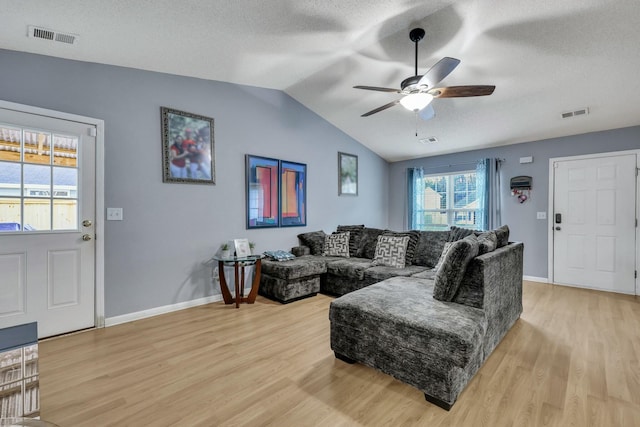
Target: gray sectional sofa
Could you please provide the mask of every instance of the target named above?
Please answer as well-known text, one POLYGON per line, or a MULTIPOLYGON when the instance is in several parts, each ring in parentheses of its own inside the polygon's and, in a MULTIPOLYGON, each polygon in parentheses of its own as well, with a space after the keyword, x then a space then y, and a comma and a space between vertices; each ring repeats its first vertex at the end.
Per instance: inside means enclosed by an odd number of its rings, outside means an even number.
MULTIPOLYGON (((342 257, 323 256, 328 238, 323 232, 306 233, 299 236, 303 246, 293 249, 301 256, 295 260, 299 265, 266 261, 263 265, 266 295, 273 298, 275 275, 279 279, 277 289, 299 289, 294 284, 300 282, 307 293, 322 292, 340 296, 331 303, 329 315, 331 323, 331 347, 337 358, 350 363, 359 362, 377 369, 421 390, 428 401, 449 410, 465 387, 522 313, 523 243, 508 242, 509 231, 507 226, 488 232, 480 233, 454 227, 450 230, 397 232, 367 228, 363 226, 339 226, 336 233, 349 232, 349 244, 342 257), (381 236, 391 236, 391 240, 406 242, 406 251, 396 256, 404 255, 404 267, 380 265, 381 250, 372 242, 382 242, 381 236), (313 273, 312 281, 302 273, 305 269, 313 273)), ((291 291, 291 298, 281 291, 275 299, 286 302, 304 297, 300 292, 291 291)))

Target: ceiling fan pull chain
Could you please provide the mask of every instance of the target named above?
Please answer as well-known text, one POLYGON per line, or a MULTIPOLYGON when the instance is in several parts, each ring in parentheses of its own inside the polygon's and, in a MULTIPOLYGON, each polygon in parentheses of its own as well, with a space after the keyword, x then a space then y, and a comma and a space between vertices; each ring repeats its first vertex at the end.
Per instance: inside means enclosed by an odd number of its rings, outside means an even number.
POLYGON ((415 115, 415 128, 416 126, 415 136, 418 137, 418 113, 416 110, 415 115))

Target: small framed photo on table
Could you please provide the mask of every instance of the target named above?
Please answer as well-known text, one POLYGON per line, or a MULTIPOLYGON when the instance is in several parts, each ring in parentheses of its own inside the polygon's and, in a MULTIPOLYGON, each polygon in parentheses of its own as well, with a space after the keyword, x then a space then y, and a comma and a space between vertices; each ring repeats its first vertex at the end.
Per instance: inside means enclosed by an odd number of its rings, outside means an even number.
POLYGON ((236 257, 241 258, 245 258, 251 255, 251 251, 250 246, 248 239, 244 238, 245 239, 234 239, 234 243, 236 255, 236 257))

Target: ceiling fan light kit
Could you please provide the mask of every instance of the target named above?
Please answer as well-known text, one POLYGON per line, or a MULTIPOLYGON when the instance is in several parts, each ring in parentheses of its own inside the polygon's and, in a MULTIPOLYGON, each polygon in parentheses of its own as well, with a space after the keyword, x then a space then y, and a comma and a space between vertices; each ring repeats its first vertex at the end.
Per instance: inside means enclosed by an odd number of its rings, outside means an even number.
POLYGON ((461 61, 455 58, 445 57, 440 60, 423 75, 418 75, 418 42, 423 39, 425 32, 421 27, 410 30, 409 39, 415 43, 415 75, 409 77, 402 81, 399 89, 369 86, 354 86, 354 88, 375 91, 396 93, 404 95, 400 100, 396 100, 363 114, 362 117, 366 117, 392 107, 400 103, 405 109, 417 113, 422 120, 428 120, 436 116, 430 104, 434 98, 449 98, 482 96, 491 95, 496 86, 484 85, 439 87, 434 86, 448 76, 458 65, 461 61))
POLYGON ((400 100, 400 104, 407 110, 417 112, 421 110, 431 103, 433 99, 433 95, 426 93, 413 93, 415 94, 410 94, 404 97, 400 100))

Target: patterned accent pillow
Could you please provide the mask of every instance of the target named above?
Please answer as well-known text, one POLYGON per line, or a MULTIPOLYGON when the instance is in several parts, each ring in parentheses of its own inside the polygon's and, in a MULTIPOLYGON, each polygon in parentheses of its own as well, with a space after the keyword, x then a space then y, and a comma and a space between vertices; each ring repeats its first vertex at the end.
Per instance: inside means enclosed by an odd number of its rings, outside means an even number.
POLYGON ((322 255, 323 251, 326 234, 321 230, 319 231, 304 233, 300 234, 297 236, 303 245, 309 247, 312 255, 322 255))
POLYGON ((338 225, 336 232, 350 232, 349 245, 350 256, 355 258, 357 250, 359 246, 362 233, 363 228, 364 230, 364 225, 338 225))
POLYGON ((459 288, 466 271, 468 265, 474 257, 478 255, 479 246, 475 236, 469 236, 453 243, 445 256, 442 264, 436 273, 434 280, 433 298, 442 301, 452 301, 459 288))
POLYGON ((485 254, 494 251, 497 247, 497 234, 493 231, 481 232, 483 233, 476 232, 475 234, 477 238, 479 246, 479 255, 485 254))
POLYGON ((285 261, 295 259, 294 255, 288 252, 281 250, 277 250, 275 251, 266 251, 265 250, 264 255, 271 259, 275 261, 285 261))
POLYGON ((411 265, 415 256, 418 243, 420 236, 420 232, 417 230, 398 232, 388 230, 383 233, 383 235, 388 236, 396 236, 400 237, 407 236, 409 237, 409 241, 407 245, 405 263, 406 266, 411 265))
POLYGON ((439 270, 443 263, 445 258, 453 243, 454 242, 446 242, 444 245, 443 250, 438 261, 432 270, 432 271, 436 271, 439 270))
POLYGON ((397 268, 404 268, 405 264, 407 247, 410 237, 408 236, 400 236, 380 235, 378 239, 372 265, 375 266, 387 266, 397 268))
POLYGON ((322 255, 325 256, 333 256, 344 257, 348 258, 350 256, 349 251, 349 238, 350 232, 346 232, 342 233, 336 233, 329 235, 325 237, 324 249, 322 255))
POLYGON ((495 231, 497 238, 497 248, 503 247, 504 246, 508 244, 510 231, 508 225, 504 225, 493 231, 495 231))

